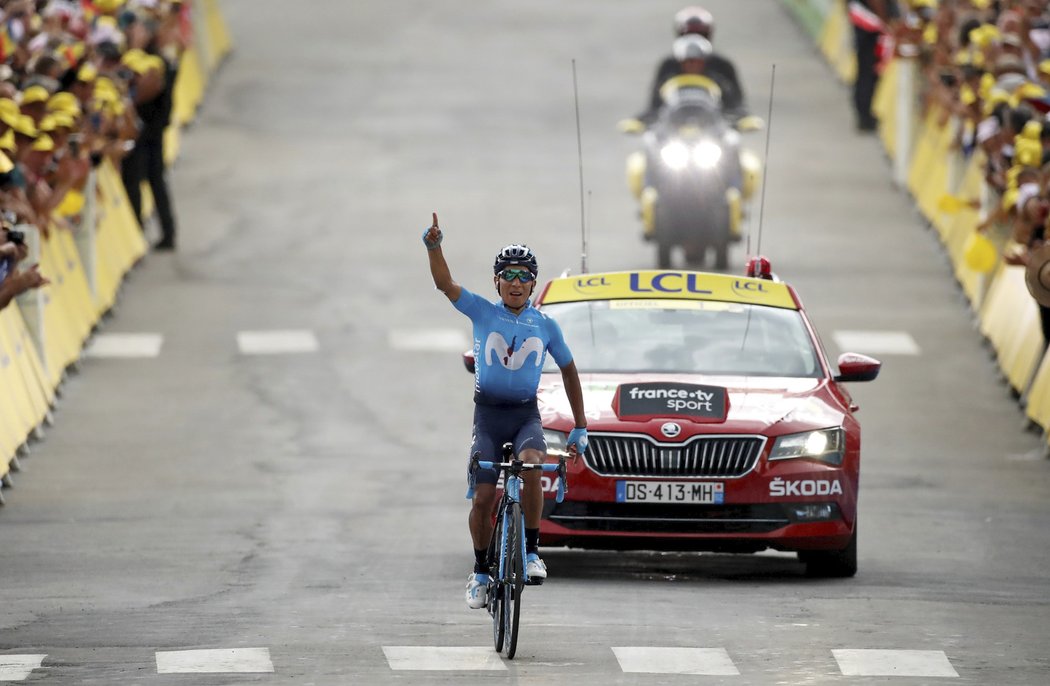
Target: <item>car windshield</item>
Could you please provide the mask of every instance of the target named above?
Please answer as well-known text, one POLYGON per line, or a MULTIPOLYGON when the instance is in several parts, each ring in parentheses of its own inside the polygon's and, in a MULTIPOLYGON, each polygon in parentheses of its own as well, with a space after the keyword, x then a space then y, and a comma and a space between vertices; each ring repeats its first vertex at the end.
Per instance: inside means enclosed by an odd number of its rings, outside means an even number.
MULTIPOLYGON (((799 312, 795 310, 719 301, 628 299, 549 304, 542 306, 542 311, 559 322, 580 373, 669 373, 820 378, 823 374, 813 342, 799 312)), ((556 371, 555 363, 548 357, 546 371, 556 371)))

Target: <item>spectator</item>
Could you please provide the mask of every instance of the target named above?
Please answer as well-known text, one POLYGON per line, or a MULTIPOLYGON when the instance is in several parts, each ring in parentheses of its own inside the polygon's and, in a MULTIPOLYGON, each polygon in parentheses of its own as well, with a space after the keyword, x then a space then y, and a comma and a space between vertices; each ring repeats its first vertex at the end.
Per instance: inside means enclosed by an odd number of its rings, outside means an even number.
MULTIPOLYGON (((44 286, 51 282, 38 272, 37 264, 21 272, 16 266, 29 254, 19 235, 14 233, 8 228, 0 228, 0 310, 4 309, 16 297, 27 291, 44 286)), ((6 165, 2 163, 0 159, 0 171, 13 164, 8 158, 6 165)))
POLYGON ((859 132, 874 132, 878 123, 872 111, 872 102, 878 78, 877 67, 879 60, 879 38, 889 32, 891 21, 896 15, 894 0, 851 0, 848 4, 849 16, 854 32, 857 72, 853 90, 853 102, 856 114, 856 127, 859 132))

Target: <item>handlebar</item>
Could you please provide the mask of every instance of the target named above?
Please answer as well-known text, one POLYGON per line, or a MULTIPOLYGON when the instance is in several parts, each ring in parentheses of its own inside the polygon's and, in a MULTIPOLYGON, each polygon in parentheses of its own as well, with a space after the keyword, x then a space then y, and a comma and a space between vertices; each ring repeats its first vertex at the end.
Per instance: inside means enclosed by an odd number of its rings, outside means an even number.
MULTIPOLYGON (((478 468, 485 469, 495 469, 499 471, 506 471, 515 476, 523 471, 538 470, 545 472, 556 472, 558 476, 558 487, 556 495, 556 502, 561 504, 567 491, 566 484, 566 462, 564 457, 560 457, 558 464, 537 464, 525 463, 520 460, 513 460, 505 462, 497 462, 481 460, 476 455, 471 458, 470 477, 466 499, 472 499, 474 494, 474 476, 478 468)), ((505 447, 504 452, 506 458, 507 452, 505 447)))

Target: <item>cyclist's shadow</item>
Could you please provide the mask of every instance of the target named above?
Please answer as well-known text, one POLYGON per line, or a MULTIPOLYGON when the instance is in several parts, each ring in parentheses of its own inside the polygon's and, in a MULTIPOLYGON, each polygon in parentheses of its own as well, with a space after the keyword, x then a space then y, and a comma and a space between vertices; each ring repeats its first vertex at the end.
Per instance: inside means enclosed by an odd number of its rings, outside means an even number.
POLYGON ((588 580, 613 580, 668 581, 686 583, 702 583, 712 581, 743 581, 766 580, 773 581, 806 580, 805 567, 794 554, 778 553, 748 554, 646 551, 607 551, 541 547, 541 553, 551 572, 552 578, 588 580))

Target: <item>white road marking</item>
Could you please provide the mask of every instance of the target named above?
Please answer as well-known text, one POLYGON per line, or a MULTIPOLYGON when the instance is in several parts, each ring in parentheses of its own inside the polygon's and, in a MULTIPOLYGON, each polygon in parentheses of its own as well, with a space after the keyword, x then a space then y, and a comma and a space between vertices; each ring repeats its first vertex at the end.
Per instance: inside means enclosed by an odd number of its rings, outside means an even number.
POLYGON ((26 679, 34 669, 40 668, 43 660, 48 655, 44 654, 4 654, 0 656, 0 681, 21 681, 26 679))
POLYGON ((152 333, 109 333, 95 335, 85 350, 85 355, 89 357, 102 358, 148 358, 157 357, 160 353, 163 341, 163 335, 152 333))
POLYGON ((917 343, 909 333, 900 331, 873 331, 846 330, 833 332, 833 336, 838 346, 842 352, 853 352, 867 354, 918 355, 922 352, 917 343))
POLYGON ((470 340, 461 329, 395 329, 388 332, 388 341, 391 348, 403 351, 443 352, 464 352, 471 348, 470 340))
POLYGON ((383 646, 384 653, 391 669, 396 670, 435 671, 505 671, 507 667, 491 647, 447 647, 425 646, 383 646))
POLYGON ((959 676, 943 651, 870 649, 837 649, 832 651, 842 674, 846 676, 889 676, 912 677, 955 677, 959 676))
POLYGON ((237 340, 239 349, 242 354, 253 355, 303 353, 315 352, 320 349, 318 342, 313 332, 309 330, 274 330, 272 331, 242 331, 237 334, 237 340))
POLYGON ((624 673, 675 674, 735 676, 741 674, 726 651, 721 648, 632 647, 612 647, 613 651, 624 673))
POLYGON ((271 673, 274 669, 268 648, 235 648, 231 649, 214 649, 171 651, 158 651, 156 655, 157 669, 158 673, 271 673))

